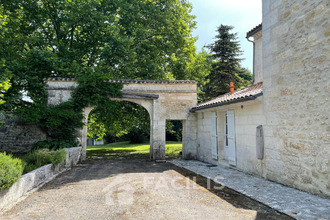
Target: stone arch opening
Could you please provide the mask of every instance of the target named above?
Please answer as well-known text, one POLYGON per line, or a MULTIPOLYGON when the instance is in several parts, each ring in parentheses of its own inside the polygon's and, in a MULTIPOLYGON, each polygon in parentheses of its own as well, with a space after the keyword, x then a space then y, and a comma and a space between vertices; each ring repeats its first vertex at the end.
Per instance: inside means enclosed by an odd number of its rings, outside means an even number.
MULTIPOLYGON (((121 83, 124 85, 122 91, 122 97, 118 98, 112 97, 108 97, 112 100, 123 101, 129 101, 141 105, 148 111, 150 118, 150 154, 152 160, 165 160, 165 134, 166 120, 182 120, 183 127, 182 138, 182 154, 183 158, 190 159, 196 158, 197 148, 197 143, 196 116, 190 112, 191 108, 197 104, 197 82, 188 80, 168 81, 142 80, 132 80, 122 79, 120 80, 111 80, 110 83, 121 83)), ((56 105, 69 100, 71 96, 71 92, 77 85, 76 79, 60 78, 52 78, 47 80, 48 101, 48 105, 56 105)), ((82 130, 77 133, 77 137, 80 141, 83 148, 81 160, 86 159, 87 131, 87 125, 82 130)), ((88 116, 93 107, 84 108, 85 122, 87 122, 88 116)))
MULTIPOLYGON (((122 107, 127 109, 130 108, 141 108, 139 109, 146 112, 147 118, 148 129, 145 130, 148 130, 144 132, 148 135, 146 135, 146 139, 150 141, 150 134, 152 129, 150 128, 151 123, 152 125, 150 107, 148 111, 148 106, 146 102, 144 102, 133 100, 128 100, 120 98, 110 98, 111 102, 115 103, 116 102, 123 106, 122 107)), ((88 122, 92 113, 97 110, 95 106, 91 107, 89 107, 84 109, 84 124, 85 124, 82 130, 82 133, 78 134, 81 138, 83 140, 81 140, 83 148, 83 157, 86 157, 87 143, 89 127, 88 126, 88 122)), ((150 150, 150 159, 152 159, 151 148, 150 150)), ((130 113, 124 112, 124 114, 132 114, 134 113, 130 113)), ((142 118, 141 120, 147 120, 143 118, 142 118)), ((107 131, 111 133, 111 130, 107 131)), ((142 132, 141 135, 143 135, 142 132)))

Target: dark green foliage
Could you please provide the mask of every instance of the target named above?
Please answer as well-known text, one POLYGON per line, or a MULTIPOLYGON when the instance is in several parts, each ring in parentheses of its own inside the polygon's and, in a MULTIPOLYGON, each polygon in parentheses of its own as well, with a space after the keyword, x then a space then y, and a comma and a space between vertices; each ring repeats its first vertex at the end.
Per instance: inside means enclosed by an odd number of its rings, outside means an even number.
POLYGON ((170 121, 166 121, 166 141, 182 141, 182 126, 182 121, 176 120, 172 120, 170 121))
POLYGON ((24 172, 29 172, 42 166, 48 164, 53 163, 51 164, 57 165, 63 163, 66 158, 66 153, 64 149, 59 149, 61 150, 54 151, 47 149, 36 149, 27 154, 24 158, 24 160, 26 163, 24 170, 24 172))
POLYGON ((122 85, 107 83, 108 79, 119 78, 146 79, 188 79, 203 80, 208 73, 205 54, 197 55, 194 43, 196 39, 192 37, 192 31, 195 25, 194 16, 191 15, 191 4, 186 0, 149 1, 143 0, 129 1, 111 0, 70 1, 44 0, 27 1, 19 0, 1 0, 0 5, 0 72, 5 74, 5 77, 0 76, 0 85, 3 80, 10 79, 11 87, 5 94, 3 98, 5 104, 0 106, 0 110, 15 111, 30 123, 38 123, 41 127, 45 128, 51 139, 57 143, 61 141, 73 143, 74 131, 81 126, 80 119, 82 109, 87 106, 95 106, 94 119, 99 124, 93 127, 96 133, 102 133, 103 128, 122 134, 126 134, 131 126, 139 126, 136 121, 145 120, 143 124, 149 123, 150 118, 139 117, 144 112, 133 108, 128 118, 128 106, 108 101, 108 96, 119 97, 122 85), (79 87, 73 92, 71 101, 58 107, 46 107, 45 79, 49 77, 73 77, 78 79, 79 87), (23 91, 33 102, 23 100, 23 91))
POLYGON ((45 128, 47 132, 49 137, 56 140, 71 140, 75 138, 75 132, 77 128, 81 128, 83 125, 82 119, 83 121, 82 109, 77 109, 74 107, 76 103, 68 101, 69 102, 62 103, 58 105, 47 108, 44 113, 44 117, 40 120, 40 124, 45 128))
POLYGON ((81 75, 78 79, 78 87, 73 91, 72 95, 72 99, 74 104, 77 109, 81 109, 88 106, 98 106, 99 104, 103 104, 109 100, 109 97, 122 97, 121 90, 123 85, 119 83, 109 83, 110 78, 107 75, 95 73, 90 73, 81 75))
POLYGON ((39 149, 44 148, 54 150, 56 150, 64 148, 69 148, 78 146, 77 145, 77 141, 75 140, 68 140, 66 139, 62 140, 58 140, 50 139, 48 140, 40 141, 34 144, 33 145, 33 149, 39 149))
POLYGON ((12 155, 6 155, 6 153, 0 153, 0 191, 10 187, 13 184, 20 178, 23 172, 23 164, 21 160, 17 158, 13 158, 12 155))
POLYGON ((136 126, 135 126, 131 128, 128 134, 129 139, 130 143, 142 143, 146 141, 147 141, 148 136, 149 134, 144 130, 143 129, 143 128, 136 126))
POLYGON ((211 52, 212 65, 210 74, 208 75, 206 84, 202 89, 204 93, 203 98, 204 100, 213 98, 226 93, 230 92, 230 82, 234 82, 235 89, 238 89, 248 85, 251 79, 249 71, 240 67, 241 58, 239 58, 242 52, 240 48, 239 42, 237 40, 237 34, 229 32, 234 28, 232 26, 220 25, 218 29, 218 35, 216 35, 216 41, 212 44, 208 46, 211 52))
POLYGON ((134 103, 128 102, 107 101, 102 105, 97 106, 90 114, 89 118, 88 127, 88 137, 91 138, 94 136, 97 136, 101 138, 109 132, 116 137, 121 137, 125 140, 130 140, 130 132, 135 133, 139 131, 140 135, 144 138, 149 137, 150 127, 150 119, 149 114, 144 107, 134 103))

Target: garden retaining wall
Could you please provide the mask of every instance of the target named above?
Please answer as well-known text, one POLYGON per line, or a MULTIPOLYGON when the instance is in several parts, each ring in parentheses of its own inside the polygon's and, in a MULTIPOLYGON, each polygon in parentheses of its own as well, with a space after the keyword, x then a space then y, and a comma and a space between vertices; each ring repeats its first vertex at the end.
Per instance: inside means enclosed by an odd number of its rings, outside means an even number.
POLYGON ((0 211, 4 211, 9 209, 19 202, 23 200, 32 193, 48 182, 55 178, 56 176, 65 171, 76 165, 79 161, 81 154, 81 147, 76 147, 74 148, 64 148, 67 154, 65 164, 59 165, 48 164, 28 173, 24 174, 19 180, 8 189, 4 190, 5 191, 0 192, 0 211))
POLYGON ((40 128, 36 125, 28 124, 23 120, 16 116, 10 115, 6 117, 0 114, 0 122, 3 120, 4 124, 0 126, 0 152, 14 153, 21 152, 19 153, 31 151, 33 144, 39 141, 46 140, 47 136, 45 132, 40 128))

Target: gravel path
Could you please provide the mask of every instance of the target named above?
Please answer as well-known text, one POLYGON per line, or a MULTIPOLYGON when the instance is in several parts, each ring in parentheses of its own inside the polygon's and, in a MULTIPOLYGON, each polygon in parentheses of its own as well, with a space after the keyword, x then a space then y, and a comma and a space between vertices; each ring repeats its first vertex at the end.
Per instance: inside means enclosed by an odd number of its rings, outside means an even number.
POLYGON ((291 219, 288 216, 281 214, 234 191, 216 185, 208 180, 189 171, 169 163, 157 163, 141 161, 124 161, 96 160, 85 162, 62 174, 7 212, 0 214, 0 219, 85 219, 291 219))

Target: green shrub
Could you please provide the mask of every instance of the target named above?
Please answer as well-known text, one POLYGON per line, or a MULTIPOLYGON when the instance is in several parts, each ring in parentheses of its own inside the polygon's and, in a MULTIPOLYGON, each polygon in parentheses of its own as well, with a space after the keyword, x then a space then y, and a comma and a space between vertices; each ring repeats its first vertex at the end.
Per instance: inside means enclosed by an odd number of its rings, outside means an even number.
POLYGON ((57 150, 63 148, 69 148, 76 147, 78 144, 76 140, 43 140, 45 141, 40 141, 33 144, 33 149, 48 148, 46 149, 57 150))
POLYGON ((130 143, 142 143, 148 140, 148 134, 145 129, 141 126, 142 127, 136 126, 135 126, 131 128, 128 134, 129 139, 130 143))
POLYGON ((13 158, 12 155, 6 155, 6 153, 0 153, 0 191, 10 187, 12 185, 20 178, 23 172, 23 161, 17 158, 13 158))
POLYGON ((53 157, 51 159, 52 164, 56 164, 54 165, 60 164, 65 161, 66 157, 66 151, 63 149, 59 150, 58 150, 54 152, 53 153, 53 157))
POLYGON ((56 151, 48 150, 50 149, 42 148, 44 149, 40 149, 34 150, 26 155, 24 158, 25 163, 26 161, 26 165, 24 171, 25 172, 29 172, 42 166, 51 163, 57 165, 57 164, 61 164, 66 158, 66 153, 64 149, 61 149, 56 151))

